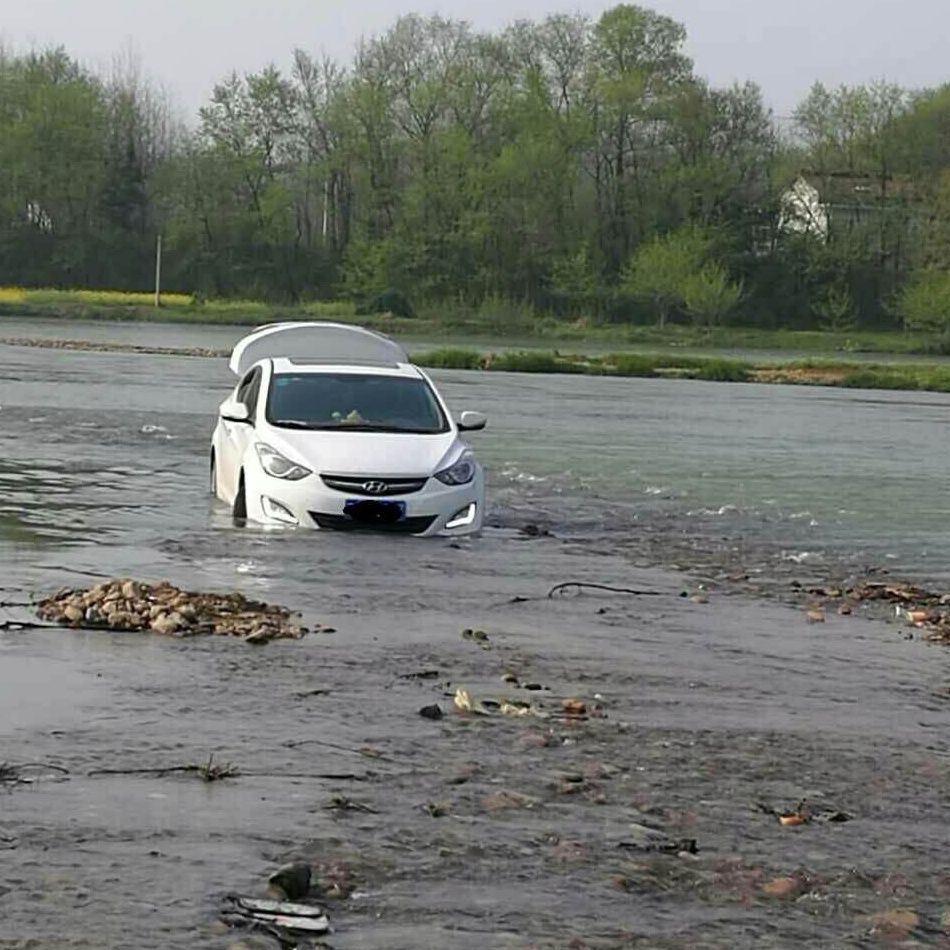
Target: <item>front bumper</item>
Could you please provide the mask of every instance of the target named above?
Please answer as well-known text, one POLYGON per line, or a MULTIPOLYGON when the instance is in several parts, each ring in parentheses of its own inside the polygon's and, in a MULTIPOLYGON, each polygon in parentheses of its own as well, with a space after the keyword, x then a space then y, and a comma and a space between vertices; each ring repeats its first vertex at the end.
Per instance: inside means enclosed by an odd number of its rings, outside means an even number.
POLYGON ((316 473, 294 483, 269 476, 257 466, 246 466, 245 471, 247 514, 249 519, 269 525, 281 524, 324 529, 376 530, 388 533, 412 534, 425 537, 434 535, 461 536, 481 531, 484 506, 484 475, 479 465, 471 483, 449 487, 431 476, 420 490, 405 495, 388 495, 378 500, 386 502, 399 502, 405 504, 405 517, 392 524, 366 524, 354 521, 345 510, 347 500, 367 501, 367 497, 329 488, 316 473))

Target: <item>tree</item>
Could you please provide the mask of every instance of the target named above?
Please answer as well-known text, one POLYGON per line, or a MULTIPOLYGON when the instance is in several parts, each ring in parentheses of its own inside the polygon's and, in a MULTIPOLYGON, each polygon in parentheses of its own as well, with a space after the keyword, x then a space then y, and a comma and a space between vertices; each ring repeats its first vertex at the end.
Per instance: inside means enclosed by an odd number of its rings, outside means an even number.
POLYGON ((699 304, 703 289, 691 284, 702 270, 710 248, 710 237, 695 227, 686 227, 677 231, 653 239, 641 245, 634 254, 622 276, 621 287, 626 294, 646 300, 655 312, 659 326, 663 327, 674 309, 685 304, 687 290, 693 295, 694 304, 699 304))
POLYGON ((686 311, 697 325, 710 327, 721 323, 737 308, 742 296, 742 290, 740 285, 731 281, 725 269, 719 264, 709 262, 699 270, 687 275, 681 282, 682 303, 686 311))
POLYGON ((950 335, 950 271, 931 269, 918 274, 904 289, 898 298, 898 308, 907 330, 939 333, 945 336, 950 335))

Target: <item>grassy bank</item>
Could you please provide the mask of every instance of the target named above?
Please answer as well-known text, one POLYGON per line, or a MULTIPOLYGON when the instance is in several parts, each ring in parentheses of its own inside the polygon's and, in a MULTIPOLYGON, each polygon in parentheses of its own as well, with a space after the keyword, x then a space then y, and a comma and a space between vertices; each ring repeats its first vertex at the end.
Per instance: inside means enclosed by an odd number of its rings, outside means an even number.
POLYGON ((856 388, 950 392, 950 367, 927 364, 871 364, 813 360, 782 363, 750 361, 712 357, 653 354, 613 354, 597 357, 561 354, 557 352, 527 351, 484 354, 471 350, 448 348, 413 354, 413 361, 425 367, 537 373, 563 373, 620 377, 675 378, 736 382, 814 385, 856 388))
POLYGON ((703 328, 679 325, 663 327, 625 324, 601 324, 586 319, 570 320, 537 315, 525 306, 504 301, 490 301, 474 308, 453 303, 421 307, 416 317, 402 319, 388 314, 358 315, 352 301, 320 301, 281 305, 249 300, 204 299, 184 294, 163 294, 161 308, 155 308, 152 294, 113 291, 36 289, 0 287, 0 317, 171 322, 202 324, 254 325, 284 319, 327 319, 354 322, 392 334, 439 339, 470 337, 490 344, 513 340, 527 344, 572 345, 578 348, 646 348, 653 351, 710 350, 761 350, 795 352, 811 356, 868 353, 929 356, 950 355, 950 341, 940 336, 897 332, 854 331, 850 332, 779 330, 744 327, 703 328))
POLYGON ((355 306, 349 301, 319 301, 283 306, 248 300, 206 300, 186 294, 162 294, 161 307, 154 307, 154 294, 116 291, 35 289, 0 287, 0 317, 33 317, 90 320, 101 320, 251 325, 286 319, 320 319, 355 320, 355 306))

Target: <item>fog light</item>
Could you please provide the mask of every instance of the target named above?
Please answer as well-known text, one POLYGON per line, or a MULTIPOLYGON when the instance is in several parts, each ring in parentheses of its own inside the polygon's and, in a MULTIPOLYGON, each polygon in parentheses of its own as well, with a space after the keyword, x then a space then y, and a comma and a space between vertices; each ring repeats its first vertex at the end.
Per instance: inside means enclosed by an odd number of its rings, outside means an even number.
POLYGON ((446 529, 452 529, 471 525, 474 521, 476 516, 477 506, 475 502, 472 502, 454 514, 447 522, 445 526, 446 529))
POLYGON ((298 520, 291 510, 283 504, 267 496, 261 496, 261 504, 264 514, 271 519, 284 523, 294 525, 298 524, 298 520))

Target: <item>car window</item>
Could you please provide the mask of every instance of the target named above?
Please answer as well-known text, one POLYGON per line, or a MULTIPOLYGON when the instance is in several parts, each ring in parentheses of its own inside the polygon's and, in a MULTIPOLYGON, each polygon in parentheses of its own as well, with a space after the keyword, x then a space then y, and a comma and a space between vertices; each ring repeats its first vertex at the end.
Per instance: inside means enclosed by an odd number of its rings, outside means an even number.
POLYGON ((287 373, 273 375, 267 402, 267 421, 273 425, 300 428, 429 433, 447 432, 447 423, 439 403, 428 383, 420 378, 349 373, 287 373))
POLYGON ((255 367, 249 371, 239 385, 236 394, 237 401, 244 404, 247 408, 252 417, 255 411, 260 388, 261 377, 262 375, 260 367, 255 367))

